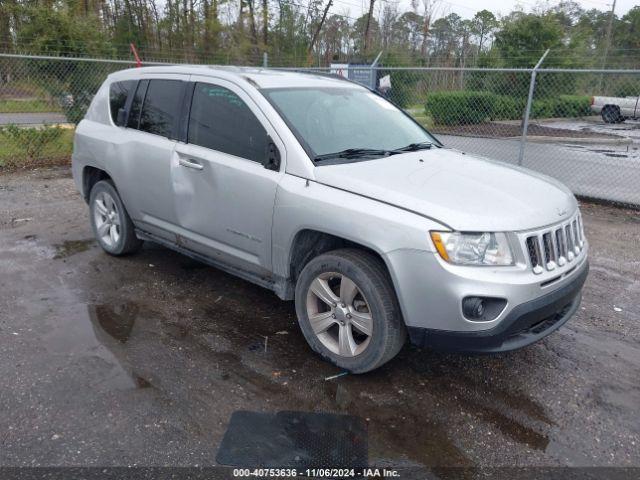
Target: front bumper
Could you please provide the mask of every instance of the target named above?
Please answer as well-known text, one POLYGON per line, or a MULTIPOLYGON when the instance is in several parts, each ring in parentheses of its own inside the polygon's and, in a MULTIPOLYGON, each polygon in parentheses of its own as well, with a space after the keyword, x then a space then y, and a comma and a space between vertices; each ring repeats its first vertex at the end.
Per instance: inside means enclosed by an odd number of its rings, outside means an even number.
POLYGON ((556 290, 527 302, 515 306, 496 327, 486 330, 465 332, 440 330, 409 326, 408 330, 411 342, 419 346, 451 351, 487 353, 505 352, 525 347, 543 338, 556 330, 566 323, 579 307, 581 299, 581 291, 589 270, 588 261, 585 261, 579 272, 571 280, 556 290))

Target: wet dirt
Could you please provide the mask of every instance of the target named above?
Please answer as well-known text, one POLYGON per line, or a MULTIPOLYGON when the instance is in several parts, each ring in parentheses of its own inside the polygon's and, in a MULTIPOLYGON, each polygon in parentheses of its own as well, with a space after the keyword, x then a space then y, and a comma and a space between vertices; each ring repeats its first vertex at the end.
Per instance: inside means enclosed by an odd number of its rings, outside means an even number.
POLYGON ((367 422, 370 463, 375 465, 416 467, 529 465, 640 466, 639 382, 640 376, 640 225, 637 212, 584 204, 584 222, 591 245, 591 270, 580 311, 567 325, 543 341, 521 351, 492 356, 452 355, 406 347, 394 361, 367 375, 348 375, 324 381, 341 372, 312 353, 298 328, 292 302, 282 302, 272 293, 148 242, 136 255, 116 258, 104 254, 92 239, 86 207, 64 169, 47 170, 2 176, 0 200, 0 410, 11 415, 0 415, 0 465, 212 465, 231 415, 238 410, 266 412, 290 411, 340 413, 358 416, 367 422), (10 224, 8 218, 32 218, 27 222, 10 224))
POLYGON ((83 240, 67 240, 60 244, 54 245, 56 252, 53 259, 58 259, 65 258, 71 255, 88 250, 90 247, 96 243, 94 239, 87 239, 83 240))

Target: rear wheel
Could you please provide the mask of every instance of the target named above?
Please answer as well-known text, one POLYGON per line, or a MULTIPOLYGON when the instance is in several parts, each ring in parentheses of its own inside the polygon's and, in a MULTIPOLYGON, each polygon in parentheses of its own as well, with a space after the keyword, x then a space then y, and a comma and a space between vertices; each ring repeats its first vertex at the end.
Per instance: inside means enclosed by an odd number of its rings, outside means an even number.
POLYGON ((296 285, 296 309, 301 329, 311 347, 327 360, 354 373, 362 373, 375 369, 393 358, 400 350, 406 339, 406 331, 392 284, 385 267, 379 258, 368 252, 352 249, 342 249, 321 255, 310 261, 302 271, 296 285))
POLYGON ((601 112, 602 118, 605 123, 617 123, 621 121, 621 116, 620 111, 618 107, 609 105, 604 107, 601 112))
POLYGON ((124 255, 138 250, 143 242, 136 237, 133 224, 113 184, 108 180, 103 180, 96 183, 91 190, 89 203, 91 224, 96 238, 104 251, 114 256, 124 255))

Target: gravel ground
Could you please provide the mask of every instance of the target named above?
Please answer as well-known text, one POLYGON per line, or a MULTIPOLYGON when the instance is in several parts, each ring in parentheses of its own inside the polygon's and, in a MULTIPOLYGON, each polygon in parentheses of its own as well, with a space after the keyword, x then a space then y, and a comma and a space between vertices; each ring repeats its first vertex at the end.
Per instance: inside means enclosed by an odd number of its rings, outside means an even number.
POLYGON ((0 408, 0 466, 215 465, 216 452, 232 413, 238 410, 273 412, 285 410, 349 413, 367 420, 369 456, 372 465, 492 467, 503 466, 640 466, 640 303, 640 213, 589 204, 582 206, 587 236, 591 242, 591 270, 578 314, 563 328, 541 342, 520 351, 493 356, 450 355, 406 347, 396 359, 371 374, 324 379, 340 372, 311 353, 296 325, 293 305, 258 287, 149 243, 133 257, 113 258, 103 253, 92 239, 86 206, 75 189, 66 167, 0 176, 0 408))

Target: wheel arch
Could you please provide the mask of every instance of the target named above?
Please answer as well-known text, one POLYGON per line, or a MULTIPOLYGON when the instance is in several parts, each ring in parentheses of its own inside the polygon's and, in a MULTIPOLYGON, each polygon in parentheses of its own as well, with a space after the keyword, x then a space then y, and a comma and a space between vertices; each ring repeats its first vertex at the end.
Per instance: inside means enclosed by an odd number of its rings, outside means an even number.
POLYGON ((300 230, 294 235, 289 249, 288 274, 288 280, 291 286, 292 293, 300 273, 310 260, 324 253, 343 248, 352 248, 367 251, 379 259, 383 263, 397 297, 397 289, 395 279, 385 255, 373 246, 342 236, 311 228, 305 228, 300 230))
POLYGON ((91 190, 96 183, 102 180, 110 180, 113 182, 112 176, 104 169, 89 165, 83 167, 82 174, 82 194, 85 202, 89 203, 90 194, 91 190))

